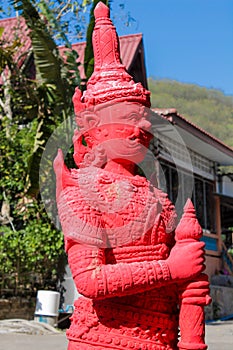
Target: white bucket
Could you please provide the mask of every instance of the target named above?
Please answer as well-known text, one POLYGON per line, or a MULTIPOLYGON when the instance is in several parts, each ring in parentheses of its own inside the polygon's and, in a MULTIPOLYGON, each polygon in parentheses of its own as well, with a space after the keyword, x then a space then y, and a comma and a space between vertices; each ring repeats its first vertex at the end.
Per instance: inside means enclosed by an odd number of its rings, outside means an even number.
POLYGON ((50 323, 48 324, 53 325, 56 323, 58 315, 59 310, 60 294, 59 292, 43 290, 38 290, 37 294, 36 307, 34 318, 37 321, 45 323, 50 323))
POLYGON ((56 327, 58 322, 58 317, 56 316, 47 316, 39 315, 35 315, 34 317, 34 321, 41 323, 44 323, 49 325, 53 327, 56 327))

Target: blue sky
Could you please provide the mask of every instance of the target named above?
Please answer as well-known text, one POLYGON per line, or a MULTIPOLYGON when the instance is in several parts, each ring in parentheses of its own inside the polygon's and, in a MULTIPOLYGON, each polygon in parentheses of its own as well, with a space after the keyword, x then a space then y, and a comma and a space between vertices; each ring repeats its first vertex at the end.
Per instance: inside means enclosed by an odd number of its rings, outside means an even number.
MULTIPOLYGON (((223 91, 224 93, 233 95, 233 0, 113 0, 113 10, 111 15, 117 17, 114 21, 119 35, 143 32, 147 73, 148 77, 161 78, 168 78, 188 83, 192 83, 209 88, 215 88, 223 91), (131 21, 129 27, 124 26, 124 21, 127 17, 128 12, 135 21, 131 21), (119 4, 124 3, 124 9, 120 11, 119 4)), ((10 1, 2 0, 3 4, 10 1)))
POLYGON ((146 57, 147 75, 157 78, 168 78, 189 83, 193 83, 210 88, 216 88, 222 90, 224 93, 233 95, 233 0, 124 0, 126 14, 129 10, 131 16, 137 21, 128 28, 124 27, 117 20, 116 23, 119 35, 139 32, 143 32, 146 57))

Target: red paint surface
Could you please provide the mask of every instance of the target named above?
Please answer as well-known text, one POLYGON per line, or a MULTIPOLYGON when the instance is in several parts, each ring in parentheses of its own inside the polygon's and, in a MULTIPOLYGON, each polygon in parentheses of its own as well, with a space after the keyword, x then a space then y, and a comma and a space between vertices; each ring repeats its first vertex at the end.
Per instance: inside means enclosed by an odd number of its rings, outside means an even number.
POLYGON ((120 60, 117 36, 105 5, 99 3, 95 11, 96 24, 93 36, 93 42, 95 57, 95 70, 87 85, 87 91, 83 94, 77 89, 73 99, 76 115, 76 121, 79 129, 74 136, 74 159, 79 168, 68 170, 64 164, 62 152, 59 151, 54 163, 57 180, 57 202, 60 220, 65 237, 68 260, 77 289, 83 296, 76 301, 71 326, 67 333, 69 340, 69 350, 84 349, 133 349, 142 350, 183 349, 205 349, 204 336, 204 307, 209 301, 209 286, 206 276, 202 273, 204 269, 204 256, 203 243, 199 242, 202 232, 197 220, 191 201, 187 202, 183 216, 175 232, 176 222, 176 215, 174 207, 165 193, 156 188, 146 179, 136 174, 136 164, 145 157, 150 138, 150 123, 148 119, 149 92, 129 76, 120 60), (178 345, 178 324, 181 329, 181 339, 178 345), (83 137, 86 143, 84 147, 83 137))

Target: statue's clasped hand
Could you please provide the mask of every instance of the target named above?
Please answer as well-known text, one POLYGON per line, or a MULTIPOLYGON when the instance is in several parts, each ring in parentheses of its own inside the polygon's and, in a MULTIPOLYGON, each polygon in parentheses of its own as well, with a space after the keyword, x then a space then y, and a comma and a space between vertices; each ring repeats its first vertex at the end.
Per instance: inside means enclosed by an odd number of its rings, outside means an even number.
POLYGON ((172 280, 178 281, 183 280, 192 280, 202 273, 205 269, 204 261, 205 261, 204 253, 204 249, 205 243, 197 241, 193 241, 185 244, 182 242, 177 242, 172 249, 170 254, 166 262, 169 268, 172 280))
POLYGON ((179 287, 179 297, 183 304, 188 304, 201 305, 205 306, 211 303, 212 299, 209 295, 210 291, 209 286, 208 277, 206 274, 202 273, 197 277, 193 280, 193 281, 181 284, 179 287))

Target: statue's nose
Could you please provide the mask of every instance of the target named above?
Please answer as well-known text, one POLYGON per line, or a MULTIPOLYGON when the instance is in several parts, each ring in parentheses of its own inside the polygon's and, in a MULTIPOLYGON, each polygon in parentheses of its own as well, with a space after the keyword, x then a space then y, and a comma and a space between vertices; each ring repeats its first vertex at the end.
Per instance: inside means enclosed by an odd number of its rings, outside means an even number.
POLYGON ((149 131, 151 128, 151 124, 148 120, 144 119, 143 119, 139 121, 139 123, 138 127, 142 129, 142 130, 149 131))

